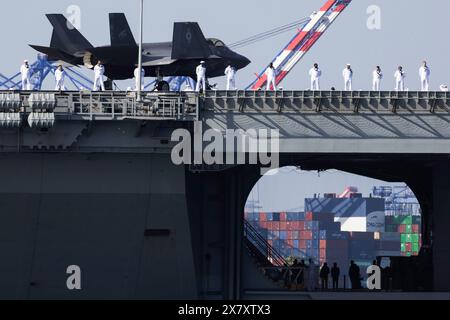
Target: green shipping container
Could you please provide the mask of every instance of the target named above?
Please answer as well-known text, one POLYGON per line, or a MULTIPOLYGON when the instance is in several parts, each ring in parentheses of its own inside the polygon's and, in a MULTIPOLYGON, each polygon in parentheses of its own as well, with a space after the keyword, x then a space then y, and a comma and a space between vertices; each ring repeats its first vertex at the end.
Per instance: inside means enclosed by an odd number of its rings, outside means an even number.
POLYGON ((412 252, 406 252, 406 256, 409 257, 412 255, 412 252))
POLYGON ((406 244, 405 243, 401 243, 401 252, 406 252, 406 244))
POLYGON ((402 222, 400 223, 408 225, 412 225, 412 216, 403 216, 402 218, 402 222))
POLYGON ((414 252, 418 252, 419 250, 419 243, 412 243, 412 251, 414 252))
POLYGON ((407 224, 406 227, 406 231, 404 232, 408 233, 412 233, 412 224, 407 224))
POLYGON ((406 243, 413 242, 412 239, 412 234, 401 234, 401 241, 402 243, 406 243))
POLYGON ((415 243, 419 243, 419 234, 412 234, 411 237, 411 242, 415 243))
POLYGON ((395 224, 400 225, 398 224, 402 224, 403 218, 402 216, 395 216, 394 219, 395 224))

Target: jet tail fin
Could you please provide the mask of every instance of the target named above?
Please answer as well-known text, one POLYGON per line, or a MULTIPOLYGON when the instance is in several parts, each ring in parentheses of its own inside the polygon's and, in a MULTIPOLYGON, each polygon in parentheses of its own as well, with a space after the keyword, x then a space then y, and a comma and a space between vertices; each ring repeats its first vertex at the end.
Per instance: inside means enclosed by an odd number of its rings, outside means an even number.
POLYGON ((85 37, 61 14, 47 14, 46 16, 54 28, 51 41, 50 47, 56 49, 63 51, 66 53, 73 55, 77 53, 82 52, 93 47, 85 37))
POLYGON ((110 26, 111 46, 137 46, 136 42, 124 13, 109 13, 110 26))
POLYGON ((180 23, 175 23, 174 26, 172 54, 172 59, 197 59, 208 58, 212 53, 209 46, 208 42, 204 36, 202 31, 197 23, 191 22, 184 22, 180 23))

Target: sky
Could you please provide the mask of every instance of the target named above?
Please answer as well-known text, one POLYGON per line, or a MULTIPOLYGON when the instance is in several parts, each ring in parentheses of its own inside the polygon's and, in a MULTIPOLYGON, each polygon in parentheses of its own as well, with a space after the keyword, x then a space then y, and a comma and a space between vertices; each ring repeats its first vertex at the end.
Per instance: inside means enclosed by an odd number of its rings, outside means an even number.
MULTIPOLYGON (((432 71, 431 88, 436 90, 442 84, 450 84, 450 66, 448 62, 450 46, 446 31, 450 29, 450 1, 438 0, 353 0, 352 3, 282 83, 283 89, 302 90, 309 87, 308 71, 314 62, 318 62, 323 73, 322 88, 327 89, 333 86, 339 89, 343 87, 342 72, 345 64, 351 63, 354 71, 354 90, 365 90, 371 87, 371 72, 377 64, 381 66, 385 76, 382 83, 382 90, 394 89, 393 75, 398 65, 402 65, 407 73, 406 85, 411 91, 419 88, 418 69, 422 60, 426 59, 432 71), (372 8, 378 10, 377 28, 368 28, 368 22, 374 18, 372 8)), ((161 1, 145 0, 145 15, 144 42, 171 41, 174 22, 195 21, 199 23, 206 37, 218 38, 227 43, 232 43, 308 16, 324 4, 326 0, 286 0, 277 2, 265 0, 237 0, 219 1, 201 0, 189 1, 181 0, 161 1)), ((27 44, 49 45, 52 29, 44 14, 49 13, 60 13, 71 15, 70 9, 74 6, 80 9, 80 30, 95 47, 109 44, 108 12, 124 12, 127 16, 134 34, 138 39, 139 0, 42 0, 38 1, 16 0, 2 2, 0 21, 4 43, 1 54, 0 73, 11 75, 17 72, 24 59, 35 60, 36 52, 27 44)), ((289 169, 280 171, 279 175, 262 178, 260 185, 260 198, 265 198, 266 211, 286 210, 303 204, 302 197, 325 192, 340 192, 348 185, 358 186, 364 194, 368 195, 372 186, 381 182, 342 173, 333 172, 323 173, 319 180, 316 173, 292 173, 289 169)), ((295 33, 290 32, 237 51, 253 61, 248 67, 238 73, 237 86, 243 89, 255 79, 255 73, 259 73, 288 42, 295 33)), ((118 83, 122 89, 133 84, 129 81, 118 83)), ((223 87, 223 78, 211 81, 223 87)), ((45 85, 52 86, 53 80, 49 79, 45 85)))
MULTIPOLYGON (((447 59, 450 46, 445 30, 450 30, 448 15, 450 11, 450 1, 438 0, 353 0, 351 4, 281 85, 286 89, 305 89, 309 87, 308 71, 314 62, 318 62, 323 72, 322 88, 327 89, 334 85, 338 89, 343 86, 342 69, 346 63, 351 63, 355 73, 354 88, 363 90, 371 88, 371 72, 376 65, 380 65, 385 73, 382 89, 391 90, 394 86, 393 73, 399 64, 403 65, 408 75, 406 85, 411 91, 419 88, 418 69, 422 60, 426 58, 432 70, 431 88, 437 89, 440 84, 450 83, 450 66, 447 59), (378 6, 380 14, 380 29, 368 30, 367 21, 373 16, 366 11, 372 6, 378 6)), ((215 2, 204 0, 189 1, 173 0, 169 2, 145 0, 145 21, 144 42, 171 41, 174 21, 198 21, 206 37, 220 38, 226 43, 231 43, 308 16, 324 4, 326 0, 287 0, 279 2, 259 0, 215 2)), ((6 75, 15 74, 24 59, 35 60, 36 52, 26 44, 49 45, 52 29, 45 17, 44 13, 63 13, 69 16, 68 10, 73 6, 79 7, 81 15, 80 21, 81 31, 91 43, 97 46, 109 44, 108 12, 125 12, 136 38, 138 34, 139 0, 51 0, 30 1, 26 0, 2 1, 0 17, 4 42, 0 72, 6 75), (19 25, 22 20, 27 22, 19 25)), ((245 87, 255 79, 255 73, 259 73, 292 37, 293 32, 238 50, 252 60, 252 64, 238 73, 237 85, 241 88, 245 87)), ((223 78, 211 81, 223 86, 223 78)))
POLYGON ((330 170, 318 173, 317 171, 305 171, 292 167, 285 167, 278 170, 275 170, 261 177, 251 192, 247 199, 248 203, 258 201, 261 208, 255 211, 274 212, 281 212, 285 211, 300 212, 304 210, 304 198, 311 198, 316 194, 321 196, 325 193, 335 193, 338 195, 343 193, 346 187, 357 187, 359 192, 365 197, 369 197, 374 186, 401 186, 406 185, 402 182, 394 183, 389 183, 336 170, 330 170))

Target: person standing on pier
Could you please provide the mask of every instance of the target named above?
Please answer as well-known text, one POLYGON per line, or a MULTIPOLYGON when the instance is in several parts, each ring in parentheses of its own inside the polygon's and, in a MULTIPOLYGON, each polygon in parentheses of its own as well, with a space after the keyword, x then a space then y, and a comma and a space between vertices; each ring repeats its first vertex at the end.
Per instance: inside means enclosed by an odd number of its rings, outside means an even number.
POLYGON ((429 89, 429 84, 430 76, 431 72, 429 67, 428 66, 426 61, 423 61, 422 65, 419 70, 419 73, 421 85, 421 91, 428 91, 429 89))
POLYGON ((380 87, 381 81, 383 77, 383 74, 381 69, 380 66, 377 66, 375 70, 373 72, 373 91, 380 91, 380 87))
POLYGON ((403 70, 402 66, 399 66, 397 70, 394 75, 396 83, 395 91, 404 91, 405 87, 405 79, 406 75, 404 71, 403 70))
POLYGON ((343 70, 344 86, 344 91, 352 91, 352 87, 353 71, 350 64, 347 64, 345 69, 343 70))
POLYGON ((24 60, 24 64, 21 66, 20 70, 21 76, 22 90, 31 90, 31 86, 30 75, 31 72, 28 60, 24 60))
POLYGON ((203 92, 204 95, 206 91, 206 75, 207 69, 206 71, 205 61, 201 61, 200 63, 201 64, 197 66, 196 71, 197 79, 196 92, 200 92, 200 88, 202 88, 203 92))
POLYGON ((331 269, 331 273, 333 286, 333 290, 337 290, 338 289, 340 273, 340 269, 337 264, 336 261, 334 264, 333 262, 333 266, 331 269))
POLYGON ((232 90, 236 90, 236 69, 230 63, 227 68, 225 70, 225 74, 227 78, 227 91, 232 90))
POLYGON ((65 72, 62 66, 60 64, 55 72, 55 76, 56 84, 55 91, 61 91, 61 90, 65 91, 66 89, 64 84, 65 78, 65 72))
POLYGON ((322 72, 319 68, 318 64, 316 63, 312 66, 314 67, 310 69, 309 73, 311 80, 311 91, 316 91, 320 90, 320 80, 322 73, 322 72))
POLYGON ((272 86, 274 91, 278 90, 277 89, 276 84, 276 71, 272 63, 271 62, 267 70, 266 71, 267 82, 266 91, 270 91, 272 88, 272 86))
POLYGON ((94 68, 94 84, 93 91, 99 91, 101 88, 101 91, 105 91, 104 79, 103 76, 105 72, 105 69, 100 60, 99 60, 94 68))

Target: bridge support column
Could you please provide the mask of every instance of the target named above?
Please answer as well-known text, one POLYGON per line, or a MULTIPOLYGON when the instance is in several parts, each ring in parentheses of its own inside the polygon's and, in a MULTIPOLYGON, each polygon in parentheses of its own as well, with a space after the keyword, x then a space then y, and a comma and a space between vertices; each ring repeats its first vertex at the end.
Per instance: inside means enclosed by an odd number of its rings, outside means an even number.
POLYGON ((435 167, 433 173, 433 203, 432 226, 433 256, 433 287, 435 291, 450 291, 450 162, 443 162, 435 167))

